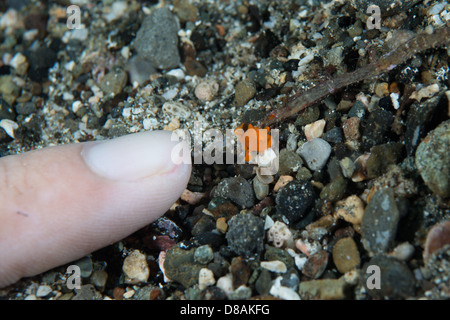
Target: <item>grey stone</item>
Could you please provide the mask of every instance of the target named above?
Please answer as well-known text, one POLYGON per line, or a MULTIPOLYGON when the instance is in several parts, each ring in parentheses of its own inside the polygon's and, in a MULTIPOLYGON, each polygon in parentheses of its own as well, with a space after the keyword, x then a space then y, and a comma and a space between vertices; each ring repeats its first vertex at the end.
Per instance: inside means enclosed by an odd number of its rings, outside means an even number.
POLYGON ((179 25, 174 15, 170 12, 168 8, 164 7, 155 10, 152 14, 144 19, 140 28, 137 33, 134 43, 134 46, 139 56, 142 58, 152 62, 155 67, 161 69, 171 69, 177 67, 180 62, 180 58, 178 48, 178 35, 179 25))
POLYGON ((303 163, 302 159, 298 154, 293 151, 285 149, 280 150, 279 159, 279 167, 278 174, 281 175, 288 175, 294 172, 297 172, 302 165, 303 163))
POLYGON ((90 256, 86 256, 73 263, 73 264, 78 266, 80 269, 80 276, 83 278, 87 278, 91 276, 93 270, 93 266, 92 261, 90 256))
POLYGON ((260 200, 264 199, 269 193, 269 185, 261 182, 258 177, 255 177, 253 180, 253 186, 255 194, 257 199, 260 200))
POLYGON ((243 106, 250 100, 254 97, 257 91, 256 92, 256 87, 252 80, 243 80, 238 83, 237 84, 235 88, 235 101, 237 106, 243 106))
POLYGON ((260 253, 264 247, 264 238, 265 234, 264 229, 264 220, 251 214, 237 214, 228 221, 229 228, 226 234, 226 238, 230 249, 239 255, 249 255, 253 253, 260 253))
POLYGON ((194 253, 194 260, 199 263, 202 264, 207 264, 214 259, 214 254, 212 248, 208 245, 204 245, 197 248, 194 253))
POLYGON ((416 158, 415 163, 426 185, 435 193, 444 198, 450 197, 450 120, 447 120, 439 125, 437 128, 430 132, 427 136, 419 145, 416 152, 416 158))
POLYGON ((394 191, 390 188, 384 188, 375 192, 366 208, 362 219, 361 228, 361 235, 364 248, 368 251, 370 256, 386 252, 392 248, 395 238, 397 232, 397 228, 400 216, 394 196, 394 191))
POLYGON ((249 208, 253 206, 255 202, 255 197, 253 189, 250 183, 245 179, 241 177, 234 177, 222 179, 212 193, 212 197, 221 197, 230 200, 239 206, 243 208, 249 208))
POLYGON ((336 201, 341 199, 344 195, 346 190, 347 184, 347 180, 341 176, 339 176, 336 178, 328 184, 323 188, 320 194, 320 198, 324 200, 332 201, 336 201))
POLYGON ((10 105, 9 103, 4 100, 5 99, 0 98, 0 120, 4 119, 15 120, 16 115, 14 110, 10 105))
POLYGON ((91 283, 100 291, 103 292, 105 288, 108 277, 108 273, 106 271, 102 270, 97 270, 93 272, 90 278, 91 283))
POLYGON ((414 275, 405 263, 392 257, 381 255, 377 255, 364 265, 361 272, 362 276, 361 279, 364 286, 369 295, 378 299, 404 299, 413 296, 415 292, 415 279, 414 275), (379 268, 379 288, 368 288, 367 283, 373 284, 375 277, 372 277, 376 271, 366 269, 370 266, 375 266, 379 268))
POLYGON ((316 171, 322 169, 326 164, 331 153, 332 149, 329 143, 324 140, 320 138, 316 138, 307 142, 300 147, 297 151, 306 163, 309 169, 316 171))
POLYGON ((195 249, 188 250, 184 250, 177 246, 175 246, 168 250, 166 256, 164 263, 165 275, 172 280, 182 284, 186 288, 187 288, 198 283, 199 272, 202 266, 196 263, 194 257, 195 249))
POLYGON ((121 92, 125 86, 127 82, 128 78, 128 76, 126 72, 119 68, 114 68, 114 69, 107 73, 103 78, 100 84, 100 87, 105 94, 113 94, 115 95, 121 92))
POLYGON ((30 101, 29 102, 21 103, 17 103, 15 107, 17 114, 26 115, 36 112, 36 106, 34 102, 30 101))
POLYGON ((314 202, 315 196, 314 190, 311 184, 306 181, 294 180, 290 182, 280 190, 278 192, 276 198, 277 209, 277 213, 284 215, 288 219, 290 223, 294 223, 302 219, 305 215, 314 202))

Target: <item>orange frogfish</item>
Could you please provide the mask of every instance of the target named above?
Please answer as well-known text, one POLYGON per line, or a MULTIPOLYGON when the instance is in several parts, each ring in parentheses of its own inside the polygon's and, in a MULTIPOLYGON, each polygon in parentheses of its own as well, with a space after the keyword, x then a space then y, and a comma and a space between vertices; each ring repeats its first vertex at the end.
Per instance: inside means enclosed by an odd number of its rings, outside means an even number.
POLYGON ((272 142, 272 138, 269 134, 270 129, 271 128, 267 127, 263 129, 257 127, 253 127, 250 123, 248 126, 242 124, 234 130, 234 134, 237 136, 238 140, 244 148, 245 154, 245 161, 249 162, 252 158, 258 154, 262 153, 271 147, 272 142), (245 131, 244 127, 247 127, 245 131))

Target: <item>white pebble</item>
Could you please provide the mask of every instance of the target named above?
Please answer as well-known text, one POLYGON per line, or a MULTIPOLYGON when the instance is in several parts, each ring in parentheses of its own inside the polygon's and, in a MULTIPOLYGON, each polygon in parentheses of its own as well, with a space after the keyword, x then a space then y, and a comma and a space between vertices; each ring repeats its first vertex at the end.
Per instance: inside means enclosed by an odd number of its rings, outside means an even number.
POLYGON ((166 114, 182 119, 187 119, 191 115, 191 111, 188 108, 188 107, 180 103, 176 102, 165 102, 162 107, 162 109, 166 114))
POLYGON ((170 100, 174 99, 177 95, 178 93, 178 89, 176 88, 172 88, 168 90, 161 96, 166 100, 170 100))
POLYGON ((122 296, 124 297, 122 298, 129 299, 135 294, 135 291, 131 289, 129 290, 127 290, 122 296))
POLYGON ((195 90, 195 94, 197 98, 203 101, 209 101, 213 100, 216 95, 217 94, 219 89, 219 85, 216 81, 212 80, 204 80, 198 84, 195 90))
POLYGON ((221 289, 228 295, 232 293, 233 291, 232 277, 231 273, 228 273, 228 274, 219 278, 217 282, 216 286, 221 289))
POLYGON ((287 270, 287 268, 284 262, 278 260, 275 260, 271 261, 263 261, 260 263, 261 267, 266 269, 272 272, 281 273, 285 273, 287 270))
POLYGON ((270 294, 275 297, 278 298, 285 300, 300 300, 300 296, 292 289, 281 285, 281 277, 278 277, 274 282, 270 290, 270 294))
POLYGON ((327 162, 330 155, 332 149, 329 143, 324 140, 320 138, 315 138, 303 144, 296 152, 304 159, 307 164, 308 168, 315 171, 319 170, 323 168, 327 162))
POLYGON ((9 65, 15 69, 16 69, 21 65, 26 62, 26 57, 19 52, 20 53, 15 54, 13 58, 9 61, 9 65))
POLYGON ((11 138, 15 139, 15 133, 14 133, 18 128, 18 124, 15 122, 11 120, 7 119, 4 119, 0 121, 0 127, 4 129, 4 130, 11 138))
POLYGON ((309 124, 305 126, 305 128, 304 132, 307 139, 309 141, 315 138, 319 138, 323 134, 326 123, 325 119, 321 119, 309 124))
POLYGON ((167 72, 166 74, 169 75, 176 77, 179 80, 183 80, 185 76, 185 74, 183 70, 179 68, 175 69, 173 69, 167 72))
POLYGON ((278 221, 276 221, 272 227, 269 230, 267 234, 269 242, 273 242, 274 246, 278 248, 282 248, 285 244, 289 245, 293 245, 293 241, 292 234, 288 227, 285 223, 278 221))
POLYGON ((216 281, 215 280, 213 272, 210 269, 206 268, 202 268, 199 272, 199 289, 202 290, 209 286, 210 286, 214 285, 216 281))
POLYGON ((125 259, 122 267, 127 283, 131 283, 136 284, 142 282, 147 282, 150 272, 146 259, 146 255, 139 252, 139 250, 135 250, 129 254, 125 259))
POLYGON ((47 285, 42 285, 38 287, 36 291, 36 297, 44 297, 51 293, 53 291, 51 287, 47 285))
POLYGON ((404 261, 408 261, 413 256, 415 249, 413 245, 412 245, 408 242, 403 242, 393 249, 393 250, 389 255, 397 259, 398 260, 404 261))

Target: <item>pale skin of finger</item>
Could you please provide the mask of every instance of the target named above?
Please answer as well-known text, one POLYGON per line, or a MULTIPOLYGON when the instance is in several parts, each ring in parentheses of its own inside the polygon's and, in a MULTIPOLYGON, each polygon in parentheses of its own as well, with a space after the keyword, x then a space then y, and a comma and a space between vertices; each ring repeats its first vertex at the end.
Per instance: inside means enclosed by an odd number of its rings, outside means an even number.
POLYGON ((86 164, 81 155, 84 144, 73 144, 38 150, 18 155, 0 158, 0 288, 12 283, 23 277, 35 275, 55 267, 75 260, 87 254, 120 240, 155 220, 167 211, 185 189, 190 176, 191 164, 180 164, 171 166, 169 171, 154 174, 135 181, 114 181, 95 174, 86 164))

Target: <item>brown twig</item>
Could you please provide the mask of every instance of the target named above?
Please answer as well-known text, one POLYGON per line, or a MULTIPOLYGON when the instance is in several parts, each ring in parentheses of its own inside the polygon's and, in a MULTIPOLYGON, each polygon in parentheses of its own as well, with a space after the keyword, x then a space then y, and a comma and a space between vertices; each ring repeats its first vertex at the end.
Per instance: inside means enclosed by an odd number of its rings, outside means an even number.
POLYGON ((414 35, 411 39, 401 44, 396 48, 380 57, 377 61, 371 63, 352 72, 346 73, 311 88, 304 92, 298 93, 292 96, 286 104, 286 105, 271 112, 258 126, 263 128, 282 121, 296 114, 312 104, 316 103, 346 86, 368 79, 377 77, 384 73, 392 70, 415 55, 428 49, 440 46, 450 42, 450 27, 444 27, 438 29, 432 34, 423 33, 414 35))

